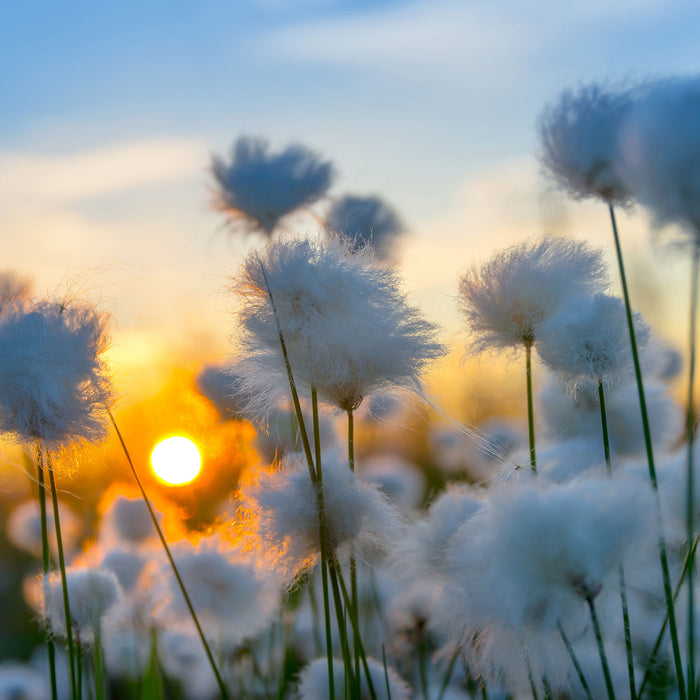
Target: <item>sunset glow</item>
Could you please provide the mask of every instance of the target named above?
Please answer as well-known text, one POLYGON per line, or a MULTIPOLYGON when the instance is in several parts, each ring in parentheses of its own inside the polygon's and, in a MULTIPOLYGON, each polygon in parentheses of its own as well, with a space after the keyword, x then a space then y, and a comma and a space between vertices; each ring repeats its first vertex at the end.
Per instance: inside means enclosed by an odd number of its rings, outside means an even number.
POLYGON ((172 485, 181 485, 191 482, 199 474, 201 467, 201 456, 199 450, 193 441, 185 437, 179 436, 174 436, 163 440, 156 445, 151 454, 151 463, 153 471, 160 480, 172 485))

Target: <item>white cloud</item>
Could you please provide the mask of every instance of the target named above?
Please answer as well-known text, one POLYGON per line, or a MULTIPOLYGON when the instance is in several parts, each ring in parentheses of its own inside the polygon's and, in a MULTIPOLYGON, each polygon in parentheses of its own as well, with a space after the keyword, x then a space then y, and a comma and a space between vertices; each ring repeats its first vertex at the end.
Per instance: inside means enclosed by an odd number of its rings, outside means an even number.
POLYGON ((208 150, 200 143, 188 140, 155 139, 138 141, 121 145, 112 145, 72 154, 48 155, 6 152, 0 154, 0 199, 5 207, 19 208, 23 205, 37 206, 62 204, 97 195, 117 193, 148 184, 172 181, 203 170, 208 160, 208 150))

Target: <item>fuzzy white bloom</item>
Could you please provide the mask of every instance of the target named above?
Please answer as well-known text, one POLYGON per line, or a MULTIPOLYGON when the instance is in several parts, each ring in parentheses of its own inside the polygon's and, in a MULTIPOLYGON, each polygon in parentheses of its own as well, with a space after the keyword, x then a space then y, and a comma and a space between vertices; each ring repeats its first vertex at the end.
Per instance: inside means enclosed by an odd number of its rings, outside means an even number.
POLYGON ((240 389, 249 397, 252 411, 265 413, 288 393, 288 382, 280 346, 279 330, 283 335, 295 381, 303 388, 316 387, 320 398, 345 411, 356 409, 366 395, 395 385, 418 391, 420 374, 429 361, 443 354, 443 347, 434 340, 436 328, 421 317, 418 309, 410 305, 394 272, 385 266, 380 266, 366 249, 354 255, 338 241, 325 242, 303 239, 271 241, 263 250, 250 254, 232 288, 245 303, 238 314, 241 328, 233 371, 242 376, 240 389), (271 304, 268 287, 274 299, 276 315, 271 304))
MULTIPOLYGON (((155 538, 157 534, 147 507, 142 498, 132 498, 118 493, 105 505, 99 527, 99 539, 102 544, 109 547, 119 543, 127 543, 131 545, 136 545, 155 538)), ((156 517, 161 521, 162 513, 156 512, 156 517)))
POLYGON ((396 238, 402 233, 403 227, 399 217, 389 206, 376 196, 359 196, 347 195, 336 201, 331 208, 326 218, 326 228, 330 236, 335 234, 347 241, 352 250, 357 251, 370 244, 377 257, 390 260, 393 256, 396 238))
POLYGON ((451 539, 461 526, 477 514, 483 506, 483 501, 475 490, 461 484, 452 484, 431 504, 425 517, 411 526, 392 554, 392 560, 399 575, 412 579, 439 581, 444 577, 446 570, 445 556, 451 539))
POLYGON ((362 480, 376 485, 402 513, 409 514, 420 506, 423 501, 426 491, 426 477, 419 467, 396 456, 388 454, 375 454, 356 462, 356 473, 362 480))
POLYGON ((116 576, 122 589, 127 593, 133 590, 136 586, 141 573, 146 565, 148 555, 144 551, 131 549, 124 547, 114 547, 99 552, 98 563, 99 567, 113 572, 116 576))
POLYGON ((700 116, 700 77, 662 80, 645 85, 624 125, 621 146, 624 156, 625 176, 640 202, 649 208, 657 225, 662 226, 671 223, 678 223, 688 228, 694 243, 700 245, 700 132, 697 127, 700 116))
POLYGON ((0 700, 47 700, 51 694, 50 688, 41 674, 30 666, 18 662, 4 661, 0 664, 0 700))
MULTIPOLYGON (((12 544, 40 557, 42 550, 41 515, 39 504, 35 498, 24 502, 15 507, 10 514, 7 521, 7 537, 12 544)), ((82 527, 81 519, 64 503, 59 503, 59 511, 62 543, 65 551, 70 552, 75 546, 82 527)), ((57 548, 53 512, 49 509, 46 513, 49 542, 52 551, 56 554, 57 548)))
POLYGON ((600 291, 606 285, 606 275, 601 253, 583 242, 547 237, 533 243, 519 244, 498 252, 481 267, 474 266, 459 279, 460 306, 475 337, 471 344, 472 348, 479 352, 490 348, 499 349, 533 344, 538 337, 542 324, 552 317, 571 296, 600 291))
POLYGON ((598 595, 627 552, 640 545, 650 533, 654 502, 649 486, 636 480, 614 480, 603 478, 558 485, 539 483, 506 487, 494 493, 489 504, 464 524, 452 538, 449 554, 450 584, 446 599, 447 614, 452 616, 454 629, 464 638, 492 625, 505 627, 523 633, 530 627, 548 630, 578 614, 585 614, 584 600, 598 595))
MULTIPOLYGON (((66 570, 66 577, 71 617, 73 625, 79 633, 81 642, 92 642, 95 631, 100 627, 102 620, 111 607, 117 604, 121 598, 122 594, 117 578, 114 573, 105 569, 93 568, 79 568, 71 567, 66 570)), ((41 597, 39 603, 42 614, 54 634, 65 636, 65 617, 62 586, 60 574, 53 573, 42 579, 36 590, 41 597)))
POLYGON ((180 682, 186 698, 193 700, 213 700, 220 697, 220 692, 214 675, 200 639, 193 633, 165 630, 157 637, 158 658, 162 664, 166 674, 180 682))
POLYGON ((576 91, 568 90, 561 95, 558 102, 546 109, 540 120, 541 157, 544 165, 571 196, 576 198, 599 197, 606 201, 624 203, 630 200, 631 194, 620 172, 619 141, 621 128, 633 102, 631 90, 621 88, 609 88, 596 84, 590 84, 576 91))
POLYGON ((232 386, 238 383, 226 368, 207 364, 199 373, 196 378, 196 386, 202 394, 213 403, 224 420, 239 419, 244 418, 242 404, 232 392, 232 386))
MULTIPOLYGON (((280 591, 276 581, 252 561, 234 552, 225 552, 217 537, 202 539, 196 546, 184 542, 172 550, 180 575, 197 614, 203 625, 213 631, 219 642, 238 643, 259 633, 268 627, 279 609, 280 591)), ((167 561, 160 561, 151 573, 151 588, 149 594, 153 602, 153 616, 164 628, 177 629, 184 623, 189 627, 190 621, 187 606, 167 561)))
MULTIPOLYGON (((285 458, 281 469, 258 473, 257 480, 242 487, 240 509, 242 534, 264 557, 267 564, 274 569, 285 583, 291 584, 298 573, 316 563, 320 553, 320 531, 316 490, 311 481, 303 455, 293 454, 285 458)), ((352 551, 359 557, 367 557, 387 550, 398 538, 402 528, 402 517, 387 501, 386 497, 375 485, 364 483, 351 472, 346 462, 331 452, 322 456, 324 502, 330 552, 342 563, 352 551)))
MULTIPOLYGON (((411 696, 410 688, 391 667, 387 665, 387 673, 385 674, 384 665, 371 657, 367 657, 367 664, 377 700, 409 700, 411 696), (387 693, 387 676, 389 688, 387 693)), ((323 657, 315 660, 302 670, 297 690, 299 700, 327 700, 330 696, 328 678, 328 670, 327 659, 323 657)), ((336 689, 343 689, 345 682, 345 676, 343 662, 337 659, 333 659, 333 676, 336 689)), ((365 673, 361 671, 361 685, 360 696, 361 700, 369 700, 371 697, 365 673)))
POLYGON ((111 399, 111 388, 101 354, 107 347, 106 317, 90 305, 76 302, 67 305, 51 302, 28 304, 19 302, 5 307, 0 315, 0 431, 8 433, 23 441, 41 440, 51 449, 57 449, 77 440, 90 440, 105 437, 105 406, 111 399))
MULTIPOLYGON (((597 385, 590 383, 580 383, 574 396, 553 382, 544 387, 538 397, 543 437, 558 441, 582 438, 596 441, 602 447, 602 429, 597 385)), ((614 387, 605 395, 606 413, 611 451, 620 455, 629 456, 644 454, 644 437, 636 383, 628 382, 614 387)), ((666 386, 657 382, 645 382, 645 392, 653 444, 660 450, 669 450, 682 430, 682 410, 670 394, 666 386)))
MULTIPOLYGON (((579 297, 572 299, 542 326, 536 345, 539 357, 546 366, 565 381, 574 392, 582 382, 593 381, 596 385, 602 382, 607 389, 613 385, 632 376, 633 367, 625 307, 622 299, 602 294, 589 297, 579 297)), ((647 344, 650 336, 650 329, 639 314, 634 313, 635 333, 639 350, 643 350, 647 344)))
POLYGON ((232 149, 230 164, 217 156, 213 156, 211 169, 218 188, 215 197, 214 206, 228 215, 232 221, 240 223, 244 229, 261 232, 270 237, 282 217, 301 207, 311 204, 325 195, 332 182, 334 173, 330 162, 322 162, 316 154, 302 145, 291 145, 279 153, 269 153, 267 141, 242 136, 235 143, 232 149))
POLYGON ((125 598, 111 608, 104 619, 102 627, 102 641, 106 666, 109 673, 114 676, 137 680, 143 678, 150 659, 152 642, 151 630, 131 600, 125 598))

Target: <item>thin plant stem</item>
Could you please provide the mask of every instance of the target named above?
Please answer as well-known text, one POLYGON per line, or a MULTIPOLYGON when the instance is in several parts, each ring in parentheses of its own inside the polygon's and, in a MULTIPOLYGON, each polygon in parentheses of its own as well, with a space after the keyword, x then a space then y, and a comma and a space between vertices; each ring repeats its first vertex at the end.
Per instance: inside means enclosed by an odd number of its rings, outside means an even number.
POLYGON ((419 641, 419 673, 422 693, 424 700, 429 700, 428 683, 426 669, 426 648, 424 640, 419 641))
POLYGON ((582 668, 571 644, 560 622, 557 625, 561 638, 568 653, 586 696, 590 700, 594 700, 593 696, 582 668))
MULTIPOLYGON (((367 661, 365 650, 360 635, 357 617, 357 611, 352 609, 351 603, 341 569, 336 559, 331 566, 331 577, 335 572, 337 582, 339 583, 346 607, 350 609, 350 614, 349 616, 353 630, 357 637, 361 656, 362 664, 367 682, 370 695, 372 700, 376 700, 376 694, 367 661)), ((359 685, 359 678, 357 680, 359 685)))
POLYGON ((95 700, 104 700, 105 696, 105 686, 104 671, 101 641, 101 631, 98 623, 95 630, 93 653, 94 665, 95 700))
MULTIPOLYGON (((344 664, 346 679, 349 683, 352 696, 355 697, 360 695, 360 679, 354 676, 352 662, 347 639, 347 631, 342 602, 342 597, 339 585, 337 569, 337 564, 333 561, 329 561, 328 565, 330 582, 333 590, 333 596, 344 664)), ((351 623, 352 625, 352 615, 350 615, 351 623)))
MULTIPOLYGON (((622 563, 618 566, 618 576, 622 611, 629 684, 631 700, 636 700, 636 686, 634 674, 634 662, 631 635, 631 630, 624 569, 622 563)), ((612 466, 605 398, 605 393, 602 380, 598 381, 598 391, 602 428, 604 451, 608 477, 612 477, 612 466)))
MULTIPOLYGON (((36 458, 38 477, 38 493, 40 512, 42 547, 42 569, 46 581, 50 571, 50 548, 48 534, 48 525, 46 503, 46 489, 43 464, 43 457, 40 443, 37 443, 37 454, 36 458)), ((55 647, 52 639, 48 637, 47 642, 50 676, 51 696, 52 700, 57 700, 58 693, 57 688, 55 647)))
POLYGON ((608 694, 609 700, 615 700, 615 695, 607 657, 605 650, 600 626, 593 599, 587 596, 586 601, 588 605, 592 622, 601 662, 603 673, 608 694))
POLYGON ((213 672, 223 700, 229 700, 229 695, 193 606, 171 552, 147 494, 137 472, 121 432, 111 411, 107 409, 108 414, 140 492, 167 557, 191 617, 203 646, 206 655, 213 672))
POLYGON ((386 657, 386 653, 384 644, 382 644, 382 658, 384 671, 385 685, 387 693, 387 700, 391 700, 391 692, 389 680, 387 664, 386 657))
MULTIPOLYGON (((686 475, 686 531, 688 548, 694 539, 695 498, 694 451, 695 429, 695 404, 694 391, 696 356, 697 308, 698 286, 698 277, 700 257, 700 247, 697 243, 693 247, 691 274, 691 288, 689 330, 689 366, 688 389, 686 416, 686 434, 687 452, 686 475)), ((695 700, 695 691, 696 681, 695 677, 694 642, 695 615, 694 596, 694 564, 692 560, 689 565, 687 577, 688 583, 687 587, 688 601, 687 607, 688 621, 687 637, 688 679, 688 691, 690 700, 695 700)))
POLYGON ((525 341, 526 359, 526 372, 527 394, 528 426, 530 458, 531 471, 534 477, 537 475, 534 420, 533 396, 532 379, 532 360, 531 356, 532 348, 532 341, 525 341))
MULTIPOLYGON (((352 409, 347 410, 348 428, 348 462, 350 470, 354 473, 355 469, 355 460, 354 413, 352 409)), ((350 558, 350 580, 352 604, 354 609, 359 612, 359 600, 357 574, 357 563, 353 552, 350 558)), ((359 678, 360 670, 360 656, 358 639, 356 634, 353 634, 353 646, 355 669, 355 675, 359 678)))
POLYGON ((83 685, 83 648, 79 636, 76 640, 76 648, 77 694, 78 700, 82 700, 83 692, 82 693, 83 685))
MULTIPOLYGON (((646 669, 638 693, 638 697, 642 697, 646 685, 650 677, 650 673, 663 640, 668 622, 668 610, 646 664, 646 669)), ((686 555, 682 571, 673 593, 673 601, 675 602, 680 592, 681 587, 685 580, 689 567, 691 561, 694 557, 700 538, 696 536, 692 546, 686 555)))
POLYGON ((63 543, 61 533, 59 511, 53 466, 51 460, 50 455, 47 450, 46 455, 47 460, 46 464, 50 482, 54 519, 54 525, 57 544, 57 550, 61 581, 62 588, 68 650, 70 670, 71 689, 72 697, 77 698, 77 692, 75 662, 76 659, 72 631, 72 618, 70 612, 70 608, 63 543))
POLYGON ((329 690, 330 699, 334 700, 335 695, 332 641, 329 594, 328 585, 328 542, 323 493, 321 444, 317 389, 312 386, 312 412, 315 459, 315 481, 313 485, 316 491, 319 520, 319 536, 322 566, 322 577, 326 639, 326 650, 328 670, 329 690))
POLYGON ((457 660, 459 656, 460 651, 460 647, 457 647, 454 652, 451 659, 444 677, 441 686, 437 699, 438 700, 442 700, 450 681, 457 660))
POLYGON ((538 700, 538 696, 537 689, 534 677, 531 663, 527 649, 524 645, 523 647, 523 651, 527 672, 529 682, 533 700, 538 700))
POLYGON ((613 204, 609 202, 608 204, 624 300, 639 399, 650 480, 656 499, 656 509, 659 557, 661 565, 664 591, 668 613, 669 626, 679 694, 679 700, 686 700, 687 696, 676 621, 665 538, 663 529, 662 512, 653 453, 652 441, 642 376, 631 305, 625 272, 622 252, 613 204))

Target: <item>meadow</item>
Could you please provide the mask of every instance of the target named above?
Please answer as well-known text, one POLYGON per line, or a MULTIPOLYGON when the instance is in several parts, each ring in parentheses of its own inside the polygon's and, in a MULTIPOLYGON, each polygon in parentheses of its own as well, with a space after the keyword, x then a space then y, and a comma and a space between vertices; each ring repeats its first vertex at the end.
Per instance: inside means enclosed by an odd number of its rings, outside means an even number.
POLYGON ((377 196, 337 197, 320 217, 325 235, 311 238, 288 230, 289 216, 323 202, 333 181, 334 165, 301 144, 273 152, 264 140, 241 136, 228 154, 211 160, 214 203, 230 235, 245 237, 251 248, 226 284, 234 310, 229 361, 198 369, 194 399, 170 390, 171 411, 183 414, 182 432, 158 443, 149 473, 143 449, 150 407, 123 411, 108 360, 110 319, 97 305, 72 295, 34 299, 25 280, 6 272, 0 283, 0 428, 21 471, 21 497, 6 498, 0 568, 6 629, 0 648, 0 700, 219 698, 454 700, 470 698, 677 698, 699 698, 696 551, 700 529, 697 469, 695 371, 698 276, 700 269, 700 80, 673 78, 630 84, 589 84, 566 92, 541 112, 539 157, 552 182, 574 199, 594 199, 609 212, 615 269, 607 269, 605 252, 582 239, 548 236, 520 242, 471 263, 454 283, 469 356, 488 354, 520 367, 521 415, 497 414, 477 426, 451 419, 426 388, 424 378, 447 351, 437 326, 416 306, 402 282, 394 253, 404 225, 396 212, 377 196), (689 263, 687 346, 683 354, 657 337, 629 292, 618 211, 641 207, 689 263), (123 470, 107 489, 92 481, 85 460, 106 459, 99 447, 109 435, 123 470), (214 433, 216 467, 201 485, 197 433, 214 433), (66 498, 76 489, 85 495, 79 511, 66 498), (681 379, 685 388, 682 402, 672 389, 681 379))

